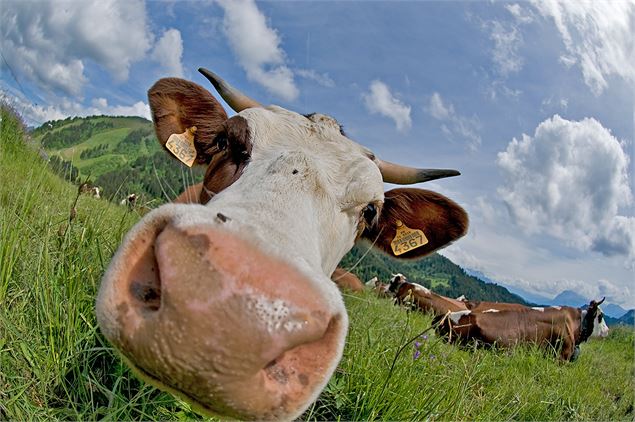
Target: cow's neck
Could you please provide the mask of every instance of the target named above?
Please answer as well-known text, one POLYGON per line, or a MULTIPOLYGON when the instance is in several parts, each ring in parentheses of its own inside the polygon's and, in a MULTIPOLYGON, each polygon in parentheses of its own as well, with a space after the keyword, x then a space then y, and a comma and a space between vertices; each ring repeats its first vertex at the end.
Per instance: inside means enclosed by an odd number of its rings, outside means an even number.
POLYGON ((592 335, 594 326, 594 319, 591 314, 588 313, 588 310, 583 310, 579 309, 579 317, 577 320, 579 324, 578 337, 579 335, 578 341, 575 343, 578 344, 584 342, 592 335))

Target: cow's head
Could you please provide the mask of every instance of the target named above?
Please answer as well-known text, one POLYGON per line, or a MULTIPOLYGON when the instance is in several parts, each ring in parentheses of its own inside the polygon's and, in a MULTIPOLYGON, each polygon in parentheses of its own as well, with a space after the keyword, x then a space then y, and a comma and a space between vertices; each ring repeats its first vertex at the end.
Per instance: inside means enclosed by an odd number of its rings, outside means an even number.
POLYGON ((342 296, 329 278, 340 260, 358 238, 366 238, 389 255, 398 224, 424 231, 429 243, 400 255, 409 258, 424 256, 466 234, 468 216, 458 205, 441 195, 421 189, 396 189, 383 193, 383 181, 405 185, 459 174, 455 171, 409 169, 380 160, 367 149, 346 137, 337 121, 323 114, 301 115, 276 106, 264 107, 239 93, 209 71, 202 71, 237 114, 230 118, 209 91, 189 81, 171 78, 159 80, 148 92, 158 139, 163 145, 170 136, 196 126, 194 141, 198 163, 208 167, 202 187, 194 188, 187 195, 197 203, 164 205, 144 217, 127 235, 104 276, 97 301, 97 315, 101 330, 142 378, 191 402, 198 410, 232 418, 255 419, 293 419, 302 413, 319 395, 341 358, 348 322, 342 296))
POLYGON ((581 341, 585 341, 589 337, 605 337, 609 334, 609 329, 604 318, 604 314, 599 305, 604 302, 605 298, 603 298, 599 301, 592 300, 586 310, 582 310, 581 335, 581 341))

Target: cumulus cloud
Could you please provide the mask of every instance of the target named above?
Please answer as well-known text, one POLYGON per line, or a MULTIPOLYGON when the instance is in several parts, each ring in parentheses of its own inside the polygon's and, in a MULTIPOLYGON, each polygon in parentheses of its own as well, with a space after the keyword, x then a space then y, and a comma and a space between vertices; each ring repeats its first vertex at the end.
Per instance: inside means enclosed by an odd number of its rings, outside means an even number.
POLYGON ((478 132, 480 128, 480 123, 477 117, 467 118, 456 113, 454 106, 450 103, 446 104, 440 94, 435 91, 430 98, 428 105, 425 110, 429 114, 436 119, 442 122, 441 129, 448 138, 460 137, 466 140, 469 148, 475 150, 481 145, 481 138, 478 132))
POLYGON ((269 27, 264 16, 257 7, 253 0, 219 0, 219 4, 224 10, 223 28, 231 47, 248 78, 264 87, 269 92, 287 101, 292 101, 298 97, 299 91, 295 84, 293 71, 286 65, 286 54, 280 46, 281 40, 276 30, 269 27))
POLYGON ((561 58, 562 62, 569 67, 577 64, 581 69, 585 82, 597 96, 608 86, 607 78, 614 75, 623 78, 631 84, 635 83, 635 43, 633 35, 635 31, 635 3, 631 1, 592 1, 588 2, 545 0, 538 1, 533 0, 532 4, 542 16, 553 20, 563 40, 566 52, 561 58))
POLYGON ((371 83, 369 92, 363 95, 364 104, 369 111, 374 114, 378 114, 389 118, 393 120, 398 130, 403 132, 407 130, 411 127, 412 123, 410 115, 411 111, 411 107, 405 104, 393 96, 388 86, 379 80, 376 80, 371 83))
POLYGON ((632 204, 632 194, 629 182, 629 158, 616 138, 595 119, 589 118, 579 121, 570 121, 555 115, 541 123, 536 129, 533 137, 524 134, 520 139, 513 139, 508 145, 506 150, 499 153, 497 163, 505 178, 505 184, 498 189, 498 193, 507 206, 514 221, 528 233, 545 234, 562 240, 567 244, 584 251, 591 250, 609 256, 626 255, 632 263, 635 259, 635 217, 620 215, 620 211, 632 204))
POLYGON ((59 91, 69 95, 77 96, 88 79, 85 74, 86 61, 90 60, 106 68, 117 81, 127 80, 131 64, 142 59, 151 46, 153 38, 147 27, 144 1, 139 0, 96 0, 77 2, 56 1, 40 2, 11 2, 10 7, 3 7, 0 17, 3 56, 15 72, 23 75, 48 91, 59 91))
POLYGON ((130 105, 110 105, 105 98, 96 98, 92 100, 90 106, 86 106, 74 101, 65 98, 55 105, 45 105, 35 104, 22 97, 14 95, 6 91, 0 90, 0 101, 4 102, 13 106, 21 115, 29 125, 38 126, 47 121, 64 119, 68 117, 80 116, 102 115, 125 116, 138 116, 151 120, 151 115, 149 105, 141 101, 135 103, 130 105))
POLYGON ((176 29, 167 29, 162 36, 156 43, 151 54, 151 58, 161 64, 169 76, 179 77, 183 77, 183 67, 181 62, 183 51, 183 43, 180 31, 176 29))

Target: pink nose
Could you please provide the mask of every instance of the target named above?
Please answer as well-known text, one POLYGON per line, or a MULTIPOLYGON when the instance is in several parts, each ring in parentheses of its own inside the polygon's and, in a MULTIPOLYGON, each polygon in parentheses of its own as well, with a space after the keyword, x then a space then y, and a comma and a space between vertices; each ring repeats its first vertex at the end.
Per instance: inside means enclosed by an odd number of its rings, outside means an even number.
POLYGON ((211 227, 179 229, 169 225, 139 232, 125 243, 114 259, 103 281, 97 303, 97 315, 101 330, 144 379, 185 399, 204 412, 240 419, 288 419, 297 417, 315 399, 330 377, 341 355, 346 328, 346 316, 338 313, 308 278, 282 260, 267 255, 246 241, 226 231, 211 227))

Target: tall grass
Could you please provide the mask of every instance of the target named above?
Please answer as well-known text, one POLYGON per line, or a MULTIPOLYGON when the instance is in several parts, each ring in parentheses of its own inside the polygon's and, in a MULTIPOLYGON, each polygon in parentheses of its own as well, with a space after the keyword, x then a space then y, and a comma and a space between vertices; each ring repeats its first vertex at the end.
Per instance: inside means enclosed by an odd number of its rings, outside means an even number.
MULTIPOLYGON (((201 419, 188 405, 137 380, 101 336, 95 322, 94 301, 100 278, 122 237, 139 217, 109 202, 82 196, 76 204, 76 217, 69 219, 77 189, 53 175, 35 153, 24 146, 22 126, 9 110, 2 108, 0 159, 0 419, 25 420, 71 419, 76 420, 150 420, 201 419)), ((520 348, 510 351, 458 349, 439 340, 429 329, 429 316, 407 312, 369 294, 344 296, 352 320, 344 357, 334 376, 317 402, 302 417, 307 420, 633 420, 634 337, 632 330, 613 330, 608 339, 584 344, 578 362, 562 363, 539 349, 520 348), (420 355, 415 359, 415 341, 420 355)))

